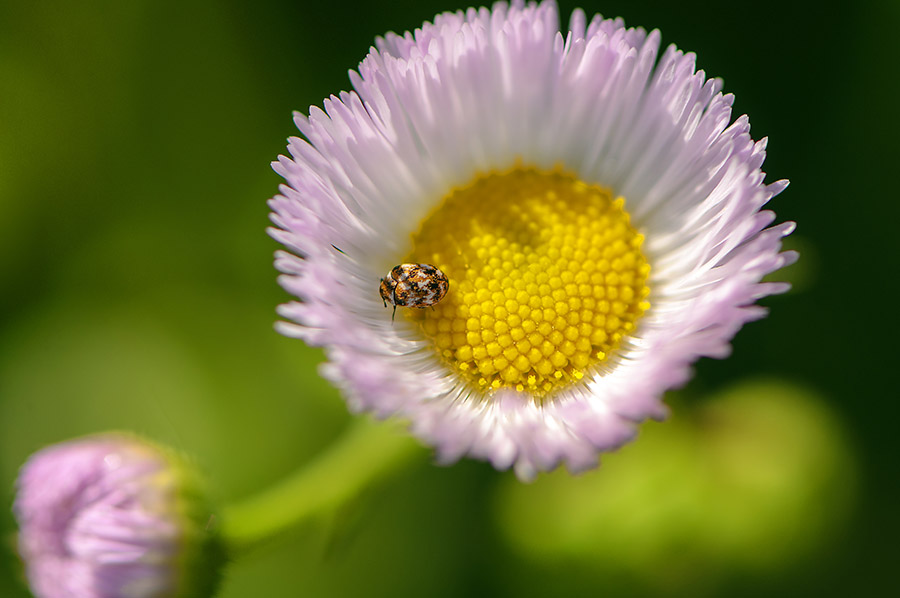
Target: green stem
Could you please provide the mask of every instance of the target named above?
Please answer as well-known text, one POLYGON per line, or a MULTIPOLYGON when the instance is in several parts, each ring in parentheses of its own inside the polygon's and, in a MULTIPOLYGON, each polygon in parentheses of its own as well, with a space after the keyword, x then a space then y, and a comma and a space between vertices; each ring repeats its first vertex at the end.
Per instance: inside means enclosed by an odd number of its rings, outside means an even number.
POLYGON ((221 536, 233 553, 321 513, 339 506, 358 495, 367 486, 392 473, 414 457, 423 453, 417 442, 396 426, 360 418, 332 445, 310 462, 305 464, 272 487, 223 509, 221 536))

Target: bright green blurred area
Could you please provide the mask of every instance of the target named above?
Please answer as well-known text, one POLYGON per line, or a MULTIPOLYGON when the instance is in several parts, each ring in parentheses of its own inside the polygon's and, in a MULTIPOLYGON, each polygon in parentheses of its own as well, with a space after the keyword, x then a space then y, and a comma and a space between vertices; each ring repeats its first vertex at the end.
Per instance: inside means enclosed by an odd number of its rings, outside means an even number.
POLYGON ((608 584, 610 579, 627 581, 626 587, 656 593, 717 594, 724 575, 781 575, 802 560, 819 556, 846 522, 849 506, 854 503, 856 479, 851 455, 838 422, 827 412, 820 397, 782 381, 759 381, 740 384, 691 410, 676 400, 673 421, 647 425, 639 442, 607 457, 602 468, 576 478, 557 471, 528 486, 506 479, 495 503, 498 519, 509 542, 536 562, 535 573, 517 581, 525 588, 547 583, 542 573, 564 564, 580 568, 600 584, 608 584))
MULTIPOLYGON (((797 284, 794 293, 766 300, 771 316, 740 331, 730 360, 699 362, 697 378, 675 398, 671 421, 645 426, 637 443, 608 458, 599 472, 577 477, 554 473, 527 487, 481 463, 417 467, 342 510, 261 547, 229 568, 221 596, 418 596, 627 595, 830 596, 884 593, 898 559, 897 395, 893 378, 898 318, 885 307, 885 274, 896 271, 895 224, 900 218, 893 179, 898 123, 896 116, 899 4, 892 2, 850 3, 832 10, 802 2, 717 3, 562 2, 564 20, 575 5, 663 32, 663 40, 699 54, 699 65, 737 95, 736 114, 750 113, 755 138, 769 136, 768 180, 790 177, 793 185, 772 204, 782 220, 798 220, 799 230, 789 241, 803 251, 802 261, 782 274, 797 284)), ((0 8, 0 481, 8 491, 24 458, 45 444, 108 428, 133 430, 195 456, 209 477, 219 503, 241 498, 275 481, 326 446, 350 420, 338 393, 315 374, 322 353, 273 333, 274 306, 288 298, 276 285, 265 203, 280 183, 268 166, 295 132, 290 115, 350 85, 345 72, 361 60, 376 35, 413 28, 440 10, 460 8, 446 2, 367 3, 102 1, 2 2, 0 8)), ((26 596, 13 558, 0 552, 0 597, 26 596)), ((12 534, 13 520, 4 507, 0 533, 12 534)))

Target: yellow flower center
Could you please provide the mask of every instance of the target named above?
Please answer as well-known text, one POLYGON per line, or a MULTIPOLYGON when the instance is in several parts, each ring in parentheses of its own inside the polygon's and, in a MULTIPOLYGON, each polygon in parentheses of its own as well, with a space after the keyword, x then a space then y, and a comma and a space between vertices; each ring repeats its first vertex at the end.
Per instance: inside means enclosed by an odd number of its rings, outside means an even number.
POLYGON ((632 226, 622 198, 614 198, 608 189, 582 182, 569 173, 518 166, 508 171, 478 175, 469 185, 452 190, 412 236, 412 250, 405 261, 434 264, 451 280, 448 295, 432 309, 405 310, 435 347, 441 358, 474 386, 487 390, 506 387, 529 392, 540 401, 553 391, 581 379, 593 367, 607 360, 647 308, 649 265, 641 250, 643 238, 632 226))

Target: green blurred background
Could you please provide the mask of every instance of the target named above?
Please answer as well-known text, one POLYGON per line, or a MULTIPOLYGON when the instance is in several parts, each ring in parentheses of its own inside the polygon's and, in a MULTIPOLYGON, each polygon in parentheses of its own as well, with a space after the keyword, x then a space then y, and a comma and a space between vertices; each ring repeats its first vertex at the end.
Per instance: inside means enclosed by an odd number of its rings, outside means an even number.
MULTIPOLYGON (((699 53, 699 65, 737 95, 736 114, 750 113, 754 137, 769 136, 768 179, 791 178, 792 186, 772 204, 781 219, 800 223, 789 244, 803 252, 802 261, 781 274, 796 283, 792 294, 766 299, 771 316, 740 331, 730 360, 702 360, 689 387, 668 397, 674 414, 665 424, 647 423, 638 442, 607 458, 599 472, 577 477, 555 473, 526 486, 482 463, 466 461, 447 469, 420 462, 357 501, 265 544, 228 568, 221 596, 498 596, 841 595, 886 592, 895 582, 900 526, 896 434, 898 395, 894 378, 898 317, 887 308, 889 272, 896 272, 898 90, 900 4, 891 0, 837 4, 763 0, 752 3, 592 0, 560 3, 564 23, 575 5, 663 32, 663 41, 699 53)), ((265 203, 280 181, 268 166, 295 132, 290 115, 349 85, 346 72, 362 59, 377 34, 414 28, 441 10, 461 8, 445 1, 311 3, 270 0, 4 2, 0 6, 0 477, 8 505, 16 472, 28 454, 48 443, 107 429, 130 429, 193 454, 207 474, 220 504, 250 495, 312 457, 344 428, 350 418, 337 392, 315 375, 321 353, 273 333, 274 306, 288 298, 275 282, 265 203)), ((0 553, 0 597, 28 596, 9 550, 0 553)), ((0 535, 13 534, 13 518, 2 510, 0 535)))

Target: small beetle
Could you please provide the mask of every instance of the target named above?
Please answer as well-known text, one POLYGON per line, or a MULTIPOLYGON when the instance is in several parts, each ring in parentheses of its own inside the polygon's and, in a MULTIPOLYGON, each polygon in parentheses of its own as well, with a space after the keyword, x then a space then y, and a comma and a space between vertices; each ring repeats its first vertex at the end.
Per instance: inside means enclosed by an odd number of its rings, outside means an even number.
POLYGON ((441 301, 449 289, 449 281, 445 274, 435 266, 427 264, 401 264, 391 269, 387 276, 381 279, 380 294, 386 307, 389 302, 394 308, 392 315, 393 320, 397 306, 406 307, 417 307, 421 308, 434 305, 441 301))

